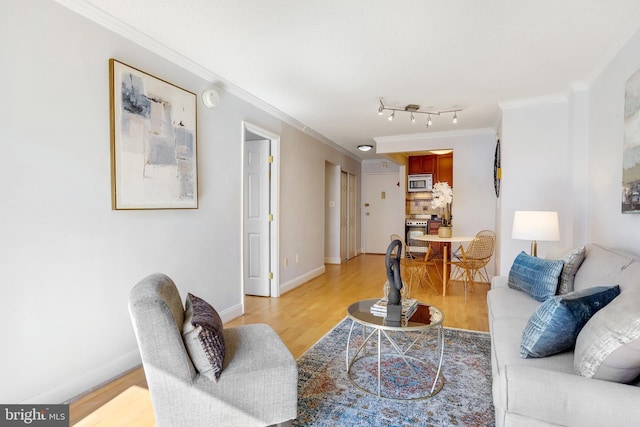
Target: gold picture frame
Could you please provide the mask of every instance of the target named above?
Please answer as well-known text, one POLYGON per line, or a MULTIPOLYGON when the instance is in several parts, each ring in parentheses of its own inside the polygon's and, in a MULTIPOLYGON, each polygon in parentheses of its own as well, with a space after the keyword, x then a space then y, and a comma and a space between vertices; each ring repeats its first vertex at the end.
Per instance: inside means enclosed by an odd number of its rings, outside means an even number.
POLYGON ((111 164, 112 192, 112 210, 161 209, 198 209, 197 180, 197 98, 195 94, 112 58, 109 60, 110 88, 111 164))

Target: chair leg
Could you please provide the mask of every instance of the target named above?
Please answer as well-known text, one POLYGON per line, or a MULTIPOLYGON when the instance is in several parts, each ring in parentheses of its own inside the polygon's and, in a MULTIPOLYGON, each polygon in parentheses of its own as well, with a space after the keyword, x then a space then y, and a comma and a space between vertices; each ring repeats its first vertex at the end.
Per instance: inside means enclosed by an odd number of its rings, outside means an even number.
POLYGON ((427 280, 430 286, 434 291, 436 294, 438 293, 437 288, 431 275, 429 272, 428 266, 425 266, 424 269, 425 280, 427 280))

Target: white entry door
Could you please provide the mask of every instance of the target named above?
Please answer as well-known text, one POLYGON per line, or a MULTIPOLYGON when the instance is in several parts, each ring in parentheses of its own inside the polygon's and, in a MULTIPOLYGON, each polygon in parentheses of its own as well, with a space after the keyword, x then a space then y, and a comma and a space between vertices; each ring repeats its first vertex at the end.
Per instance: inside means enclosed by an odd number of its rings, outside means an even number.
POLYGON ((244 265, 245 293, 250 295, 265 296, 270 296, 270 226, 269 222, 270 206, 270 186, 269 179, 270 165, 269 161, 270 149, 270 140, 245 141, 244 190, 244 265))
POLYGON ((366 193, 364 202, 365 248, 366 253, 385 253, 390 242, 391 234, 403 235, 405 204, 405 197, 400 188, 397 174, 367 174, 366 179, 366 193))

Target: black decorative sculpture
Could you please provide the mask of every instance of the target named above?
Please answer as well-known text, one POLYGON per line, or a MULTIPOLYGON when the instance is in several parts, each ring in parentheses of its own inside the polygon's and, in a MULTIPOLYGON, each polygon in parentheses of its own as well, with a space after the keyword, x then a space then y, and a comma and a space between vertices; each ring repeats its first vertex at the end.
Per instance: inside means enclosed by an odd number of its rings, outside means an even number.
POLYGON ((400 264, 402 253, 402 245, 401 241, 396 239, 391 242, 387 250, 385 260, 386 272, 389 285, 389 289, 387 307, 387 324, 394 326, 400 326, 402 309, 401 302, 401 296, 402 282, 400 268, 400 264), (395 257, 393 253, 396 249, 395 257))

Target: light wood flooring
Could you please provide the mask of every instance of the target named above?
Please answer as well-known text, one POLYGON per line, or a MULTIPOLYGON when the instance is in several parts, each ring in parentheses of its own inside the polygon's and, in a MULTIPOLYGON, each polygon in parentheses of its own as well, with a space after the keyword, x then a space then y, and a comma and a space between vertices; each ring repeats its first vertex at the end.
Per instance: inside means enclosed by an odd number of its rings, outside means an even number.
MULTIPOLYGON (((245 315, 226 323, 225 327, 256 323, 268 323, 278 333, 296 359, 346 316, 346 309, 352 302, 363 299, 381 297, 386 275, 383 255, 368 254, 359 256, 340 265, 326 265, 326 273, 284 294, 279 298, 245 297, 245 315)), ((80 398, 70 405, 70 425, 87 426, 155 426, 143 370, 140 367, 80 398)), ((440 308, 444 314, 444 326, 482 331, 488 331, 486 296, 490 284, 477 284, 472 291, 467 290, 467 300, 465 304, 464 290, 462 282, 451 281, 448 287, 446 296, 442 296, 442 283, 436 283, 437 292, 429 286, 422 287, 414 285, 411 290, 411 297, 440 308)), ((430 276, 435 277, 436 272, 432 271, 430 276)))

